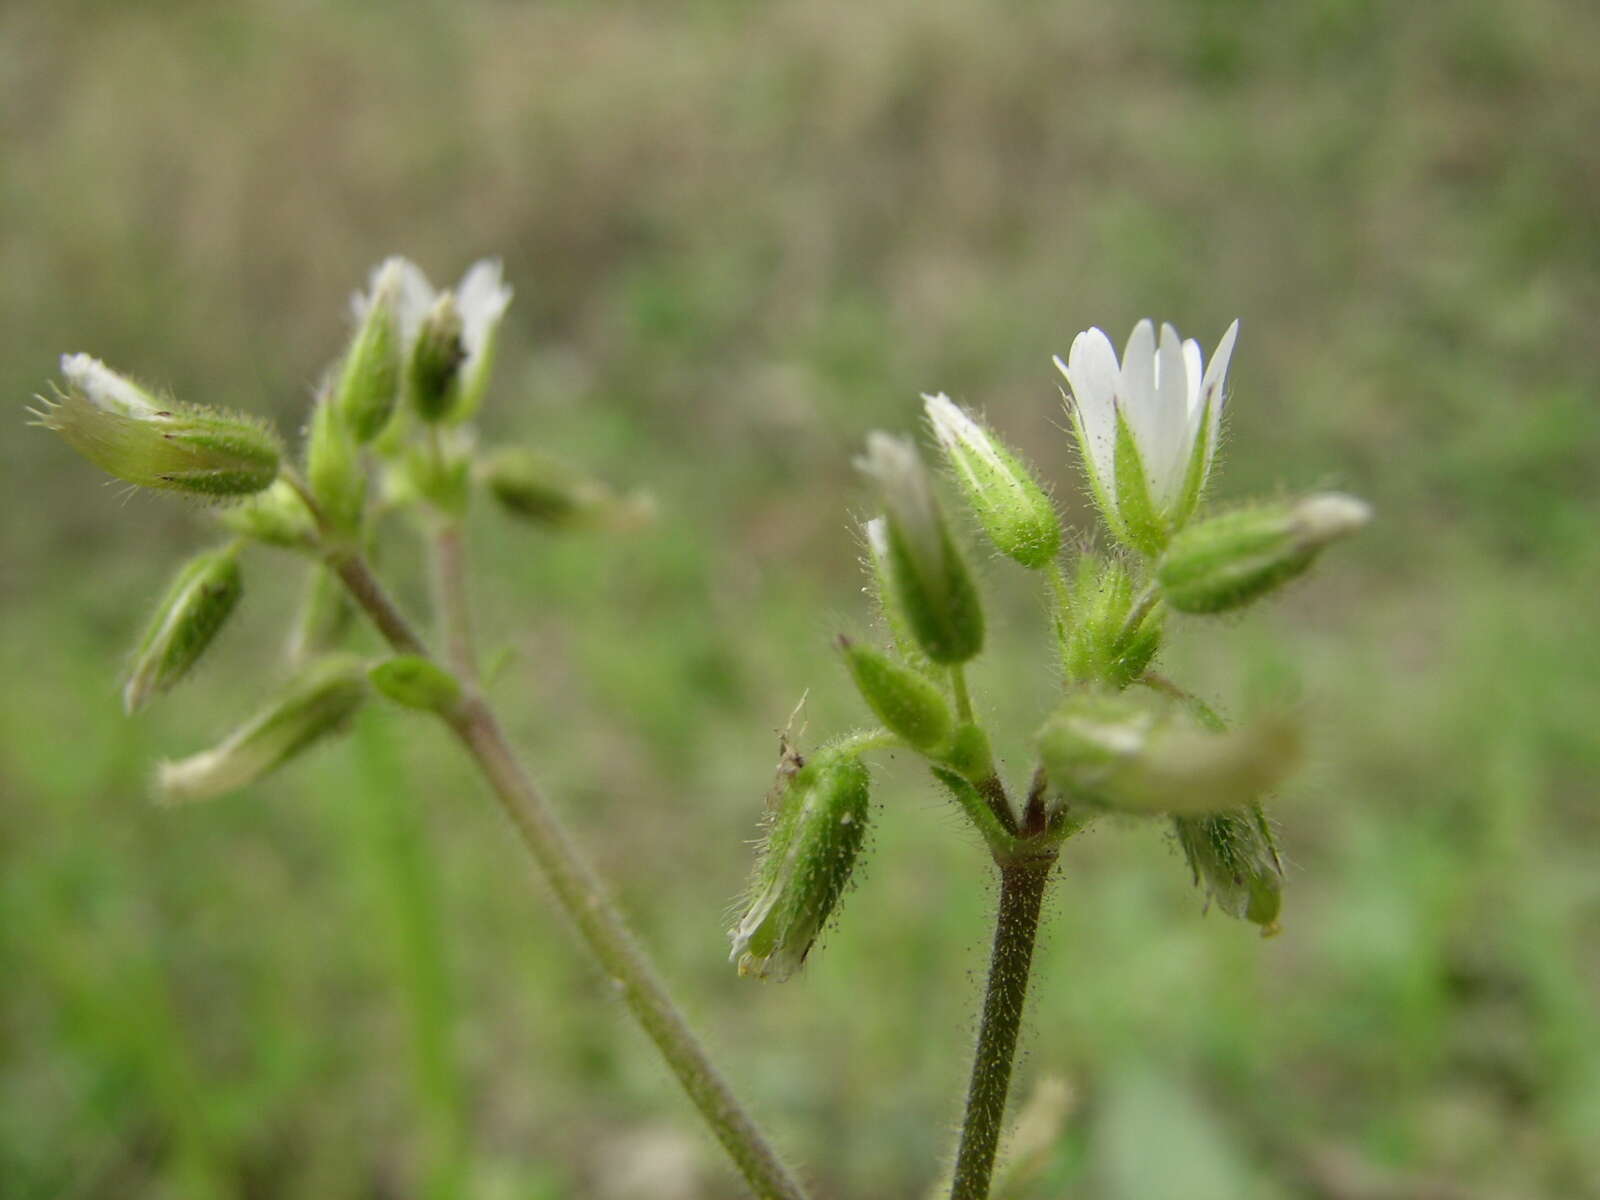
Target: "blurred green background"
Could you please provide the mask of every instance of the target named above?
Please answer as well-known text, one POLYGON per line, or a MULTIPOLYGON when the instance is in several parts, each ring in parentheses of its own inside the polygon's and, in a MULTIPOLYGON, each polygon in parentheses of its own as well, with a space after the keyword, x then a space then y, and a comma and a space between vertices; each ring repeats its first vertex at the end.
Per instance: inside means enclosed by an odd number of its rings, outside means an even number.
MULTIPOLYGON (((1121 339, 1140 315, 1171 319, 1207 346, 1242 317, 1220 499, 1333 485, 1371 498, 1381 520, 1307 582, 1238 621, 1176 626, 1166 669, 1234 715, 1292 703, 1307 714, 1314 756, 1277 808, 1291 871, 1281 938, 1203 910, 1169 841, 1153 826, 1103 826, 1070 846, 1043 943, 1018 1092, 1064 1080, 1067 1117, 1028 1196, 1378 1199, 1600 1196, 1600 875, 1597 858, 1600 302, 1600 9, 1582 0, 1063 3, 899 0, 878 4, 147 3, 11 2, 0 8, 0 388, 15 404, 0 433, 0 1193, 8 1197, 733 1197, 739 1190, 687 1105, 587 964, 465 761, 421 719, 374 711, 348 739, 231 800, 175 811, 147 803, 152 764, 218 738, 276 671, 299 568, 264 552, 247 563, 246 606, 197 679, 146 715, 122 717, 115 680, 149 602, 209 526, 201 509, 122 491, 22 419, 62 351, 85 349, 187 398, 272 414, 287 432, 344 335, 348 294, 385 253, 405 252, 444 282, 481 254, 501 254, 516 290, 486 427, 656 492, 660 525, 630 539, 554 540, 476 513, 477 597, 490 648, 515 652, 494 687, 517 739, 739 1085, 828 1196, 916 1197, 931 1183, 958 1114, 993 895, 981 849, 910 762, 877 773, 874 853, 836 928, 801 976, 779 987, 736 978, 723 937, 784 720, 806 688, 812 742, 863 720, 827 640, 866 623, 852 524, 867 502, 849 462, 868 428, 911 429, 927 388, 979 407, 1040 466, 1075 524, 1089 528, 1049 360, 1091 323, 1121 339)), ((991 563, 992 646, 973 676, 1013 776, 1053 692, 1034 581, 991 563)), ((416 574, 397 545, 400 591, 420 609, 416 574)))

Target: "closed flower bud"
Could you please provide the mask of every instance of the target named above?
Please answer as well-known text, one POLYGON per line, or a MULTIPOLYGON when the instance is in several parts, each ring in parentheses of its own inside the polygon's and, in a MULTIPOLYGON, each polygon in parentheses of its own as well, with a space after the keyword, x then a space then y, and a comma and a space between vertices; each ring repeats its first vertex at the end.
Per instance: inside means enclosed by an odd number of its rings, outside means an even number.
POLYGON ((909 621, 899 600, 900 590, 894 581, 887 520, 881 516, 865 521, 862 528, 867 554, 863 562, 869 576, 870 586, 867 590, 878 606, 894 649, 913 667, 927 674, 933 670, 911 629, 909 621))
POLYGON ((1016 457, 986 429, 944 395, 924 395, 926 416, 965 498, 997 549, 1025 567, 1040 568, 1051 562, 1059 549, 1062 531, 1056 511, 1042 487, 1016 457))
POLYGON ((639 527, 653 519, 655 510, 653 499, 642 493, 619 495, 606 484, 586 476, 560 460, 536 451, 513 447, 500 450, 489 456, 482 466, 483 479, 499 504, 511 515, 551 530, 588 530, 621 531, 639 527))
POLYGON ((856 465, 877 484, 885 509, 888 576, 895 593, 898 608, 917 644, 930 660, 945 665, 963 663, 981 651, 985 631, 981 603, 972 576, 945 523, 925 468, 909 440, 875 432, 869 435, 866 455, 856 465))
POLYGON ((1158 565, 1155 575, 1164 599, 1176 610, 1192 613, 1216 613, 1244 606, 1304 572, 1326 546, 1361 529, 1372 517, 1367 503, 1342 493, 1317 494, 1294 503, 1249 508, 1206 520, 1185 530, 1175 537, 1158 565))
POLYGON ((456 677, 430 659, 414 655, 399 655, 377 664, 370 669, 369 677, 375 688, 389 699, 406 707, 435 712, 448 712, 456 706, 461 696, 461 687, 456 677))
POLYGON ((1172 705, 1128 695, 1082 692, 1071 697, 1050 716, 1038 735, 1039 752, 1051 785, 1070 802, 1132 813, 1212 814, 1255 804, 1292 769, 1299 757, 1299 730, 1285 719, 1269 719, 1229 732, 1206 731, 1172 705))
POLYGON ((1230 916, 1260 925, 1263 937, 1278 933, 1282 893, 1282 869, 1269 825, 1259 805, 1250 805, 1244 810, 1201 817, 1177 817, 1174 822, 1176 835, 1193 873, 1195 883, 1206 890, 1209 900, 1230 916))
POLYGON ((131 713, 181 680, 203 655, 233 611, 243 591, 236 548, 232 545, 197 555, 180 570, 159 605, 136 650, 123 691, 124 709, 131 713))
POLYGON ((358 443, 366 443, 381 433, 393 414, 400 389, 402 338, 398 309, 406 280, 404 259, 387 259, 374 273, 369 293, 355 300, 358 323, 339 368, 332 403, 358 443))
POLYGON ((895 661, 877 649, 840 637, 839 644, 858 690, 884 726, 918 751, 929 754, 938 752, 949 742, 953 729, 953 719, 949 706, 939 688, 924 675, 895 661))
POLYGON ((237 505, 221 510, 219 516, 220 523, 232 532, 256 541, 288 549, 307 550, 314 549, 317 541, 316 525, 301 496, 287 480, 279 479, 268 488, 237 505))
POLYGON ((162 799, 173 802, 207 799, 236 790, 258 780, 319 740, 342 729, 368 694, 364 665, 354 657, 343 656, 326 659, 308 668, 275 700, 216 747, 183 760, 160 764, 157 789, 162 799))
POLYGON ((1133 581, 1123 564, 1115 558, 1099 559, 1086 552, 1078 560, 1077 571, 1066 596, 1056 599, 1067 610, 1057 615, 1058 626, 1065 631, 1062 643, 1063 671, 1069 683, 1104 682, 1120 688, 1137 678, 1146 668, 1161 645, 1162 622, 1159 612, 1151 611, 1130 626, 1134 597, 1133 581))
POLYGON ((407 388, 414 410, 424 421, 436 422, 447 418, 459 397, 460 370, 467 353, 462 339, 463 327, 462 316, 454 294, 448 290, 439 294, 422 321, 412 348, 407 369, 407 388))
POLYGON ((33 412, 39 424, 61 435, 74 449, 111 475, 141 487, 182 492, 219 501, 258 493, 276 480, 283 446, 264 422, 210 408, 163 402, 85 354, 62 356, 62 371, 67 387, 52 398, 38 397, 44 407, 33 412))
POLYGON ((359 448, 332 403, 329 394, 324 390, 314 405, 306 446, 306 471, 309 487, 329 527, 346 538, 352 537, 359 531, 366 499, 367 483, 359 448))
POLYGON ((869 814, 869 775, 866 766, 854 755, 824 749, 797 770, 789 757, 780 766, 781 795, 765 839, 743 917, 731 932, 731 960, 737 962, 741 974, 783 981, 801 965, 847 887, 863 839, 869 814))

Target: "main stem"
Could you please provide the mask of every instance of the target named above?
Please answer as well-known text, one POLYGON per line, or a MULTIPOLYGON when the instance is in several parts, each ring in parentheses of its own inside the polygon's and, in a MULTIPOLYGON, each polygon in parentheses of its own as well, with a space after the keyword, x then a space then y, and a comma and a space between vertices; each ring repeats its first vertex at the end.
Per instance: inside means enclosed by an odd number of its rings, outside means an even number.
POLYGON ((1044 895, 1055 860, 1054 852, 1045 857, 1023 857, 1000 864, 1000 900, 985 1000, 952 1183, 951 1200, 987 1200, 1002 1127, 1044 895))
MULTIPOLYGON (((479 693, 470 672, 463 669, 471 660, 458 529, 446 583, 444 563, 436 565, 438 594, 447 608, 441 615, 452 644, 452 659, 461 651, 464 695, 457 708, 444 716, 447 724, 473 757, 584 940, 618 993, 657 1047, 757 1196, 765 1200, 806 1200, 804 1191, 732 1092, 689 1027, 598 880, 515 755, 494 713, 479 693)), ((402 653, 427 656, 426 647, 357 552, 344 552, 330 556, 330 564, 391 646, 402 653)))

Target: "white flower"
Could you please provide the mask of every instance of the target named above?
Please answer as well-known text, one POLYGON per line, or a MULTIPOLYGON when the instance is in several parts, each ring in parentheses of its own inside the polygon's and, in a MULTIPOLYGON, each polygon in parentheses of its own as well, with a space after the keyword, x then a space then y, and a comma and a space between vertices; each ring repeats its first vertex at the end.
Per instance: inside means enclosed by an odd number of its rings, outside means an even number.
MULTIPOLYGON (((514 291, 504 282, 502 262, 497 259, 482 259, 470 266, 454 290, 446 290, 460 319, 461 358, 456 377, 460 393, 449 419, 461 421, 474 413, 487 385, 497 333, 514 291)), ((408 358, 426 319, 440 303, 441 295, 418 266, 403 257, 393 256, 373 270, 367 292, 352 296, 352 309, 359 324, 379 293, 393 299, 402 346, 402 359, 408 358)))
POLYGON ((1075 337, 1067 362, 1054 358, 1070 389, 1069 408, 1094 496, 1115 534, 1146 552, 1158 551, 1195 510, 1214 459, 1223 411, 1226 374, 1238 328, 1236 320, 1223 336, 1208 368, 1202 369, 1202 351, 1196 340, 1181 341, 1172 324, 1162 324, 1159 345, 1152 320, 1139 321, 1128 340, 1121 365, 1106 333, 1095 327, 1075 337))

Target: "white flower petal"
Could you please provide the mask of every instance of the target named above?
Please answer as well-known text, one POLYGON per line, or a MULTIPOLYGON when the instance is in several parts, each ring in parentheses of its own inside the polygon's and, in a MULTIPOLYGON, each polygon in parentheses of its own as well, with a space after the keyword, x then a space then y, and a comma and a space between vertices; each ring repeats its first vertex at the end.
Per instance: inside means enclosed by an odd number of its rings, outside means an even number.
POLYGON ((82 393, 93 406, 103 411, 131 417, 149 416, 158 410, 158 404, 150 395, 132 381, 110 369, 100 360, 86 353, 62 354, 59 369, 69 385, 82 393))
POLYGON ((1183 346, 1187 389, 1186 396, 1186 410, 1190 418, 1192 427, 1197 427, 1201 410, 1202 354, 1201 348, 1196 340, 1188 339, 1183 346))
POLYGON ((1114 494, 1115 400, 1119 370, 1115 351, 1108 337, 1097 327, 1077 335, 1070 349, 1068 363, 1064 365, 1056 358, 1057 367, 1066 377, 1071 388, 1073 405, 1083 429, 1093 471, 1109 494, 1114 494))
POLYGON ((1147 479, 1153 484, 1150 467, 1150 452, 1159 443, 1160 433, 1155 388, 1155 332, 1152 320, 1144 319, 1136 325, 1125 346, 1118 388, 1118 404, 1125 417, 1146 464, 1147 479))
POLYGON ((503 316, 512 298, 512 289, 504 283, 502 262, 497 259, 485 259, 473 264, 464 275, 457 289, 457 300, 463 326, 463 342, 469 357, 480 348, 487 335, 503 316))
POLYGON ((1154 381, 1155 385, 1150 442, 1140 446, 1150 480, 1152 498, 1158 508, 1165 508, 1175 500, 1181 490, 1190 445, 1187 403, 1187 374, 1181 341, 1173 326, 1168 322, 1161 327, 1159 348, 1154 359, 1154 381))

